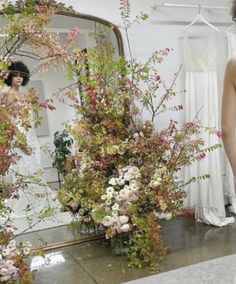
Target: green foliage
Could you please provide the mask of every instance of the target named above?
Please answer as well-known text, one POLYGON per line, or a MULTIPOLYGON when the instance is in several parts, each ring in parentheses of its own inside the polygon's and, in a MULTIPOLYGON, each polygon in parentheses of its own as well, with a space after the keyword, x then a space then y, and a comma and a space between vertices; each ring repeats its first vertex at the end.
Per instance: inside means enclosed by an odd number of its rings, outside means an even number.
POLYGON ((56 167, 61 174, 65 175, 67 171, 67 161, 69 157, 71 154, 71 147, 73 144, 73 140, 71 136, 70 138, 69 132, 65 129, 61 131, 62 132, 56 131, 54 134, 54 138, 53 142, 55 147, 55 151, 53 153, 53 167, 56 167))

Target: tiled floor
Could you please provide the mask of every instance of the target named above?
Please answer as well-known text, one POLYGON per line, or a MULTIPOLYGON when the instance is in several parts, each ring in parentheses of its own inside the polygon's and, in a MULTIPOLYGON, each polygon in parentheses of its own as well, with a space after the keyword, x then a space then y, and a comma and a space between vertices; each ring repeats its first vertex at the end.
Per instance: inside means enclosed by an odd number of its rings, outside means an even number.
MULTIPOLYGON (((35 283, 40 284, 101 284, 117 284, 152 275, 152 273, 149 268, 140 269, 128 268, 128 263, 125 257, 111 255, 110 245, 102 240, 75 245, 48 252, 45 259, 35 257, 32 261, 32 268, 38 268, 35 283)), ((166 245, 171 246, 172 252, 160 266, 161 271, 167 271, 208 260, 236 253, 236 223, 222 228, 217 228, 198 223, 191 219, 180 218, 177 220, 163 222, 163 234, 166 245)), ((60 229, 55 229, 45 233, 50 241, 72 237, 66 227, 60 227, 60 229)), ((214 283, 223 283, 223 282, 211 282, 214 283)), ((224 282, 226 284, 232 284, 230 283, 224 282)))

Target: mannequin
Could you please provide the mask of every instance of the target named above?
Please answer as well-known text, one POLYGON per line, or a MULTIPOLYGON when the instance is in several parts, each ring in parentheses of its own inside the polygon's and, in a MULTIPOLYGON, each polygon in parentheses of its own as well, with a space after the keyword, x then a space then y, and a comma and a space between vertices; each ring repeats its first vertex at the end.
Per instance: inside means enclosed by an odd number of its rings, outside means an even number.
MULTIPOLYGON (((29 120, 30 124, 27 130, 22 126, 20 117, 14 117, 12 118, 15 124, 26 139, 27 145, 31 148, 32 152, 29 156, 20 150, 16 150, 16 152, 20 158, 15 165, 11 165, 7 179, 11 182, 16 182, 16 174, 27 176, 28 175, 33 175, 37 172, 42 171, 40 159, 40 147, 38 139, 36 135, 35 127, 33 121, 33 113, 29 113, 29 120)), ((8 200, 7 204, 12 210, 12 218, 25 218, 30 215, 37 215, 45 208, 50 207, 50 203, 51 189, 47 186, 45 181, 42 178, 42 182, 45 183, 45 186, 34 184, 30 184, 27 190, 19 190, 15 199, 8 200), (29 210, 25 211, 28 206, 29 210)), ((26 103, 25 96, 20 90, 21 86, 26 86, 29 81, 30 75, 29 68, 22 62, 18 61, 12 63, 9 67, 9 74, 5 81, 6 85, 10 87, 8 91, 4 94, 6 97, 7 105, 13 105, 21 107, 26 103)))

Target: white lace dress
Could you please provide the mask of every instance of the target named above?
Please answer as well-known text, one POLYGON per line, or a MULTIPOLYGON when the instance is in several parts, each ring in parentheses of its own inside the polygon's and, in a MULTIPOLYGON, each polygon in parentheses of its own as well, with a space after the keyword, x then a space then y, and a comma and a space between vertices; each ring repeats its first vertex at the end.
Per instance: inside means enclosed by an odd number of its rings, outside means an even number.
MULTIPOLYGON (((217 49, 216 33, 209 34, 207 35, 190 35, 185 34, 184 43, 184 50, 186 74, 186 98, 185 105, 186 121, 191 121, 198 114, 197 118, 203 126, 210 127, 215 127, 219 130, 219 105, 217 79, 216 67, 217 49)), ((219 226, 223 226, 234 222, 234 217, 226 218, 225 215, 223 184, 219 150, 214 150, 213 152, 207 153, 206 157, 203 161, 196 162, 185 170, 185 181, 188 181, 191 177, 195 177, 207 174, 211 176, 210 180, 200 181, 190 184, 187 188, 187 195, 186 206, 195 207, 196 219, 201 222, 211 225, 219 226)), ((216 135, 202 134, 195 139, 202 137, 205 142, 205 147, 212 146, 221 142, 216 135)))
MULTIPOLYGON (((21 190, 18 191, 19 199, 12 199, 7 201, 7 205, 12 209, 12 219, 20 218, 32 215, 37 215, 43 208, 47 208, 53 205, 52 198, 53 194, 51 189, 47 185, 47 184, 41 173, 40 179, 47 186, 43 186, 36 184, 30 184, 27 189, 21 190), (27 206, 31 208, 29 211, 26 211, 27 206)), ((16 150, 16 153, 21 157, 16 164, 11 166, 9 172, 6 179, 10 182, 14 182, 17 180, 16 175, 17 173, 24 176, 36 174, 34 173, 39 172, 43 173, 41 165, 40 156, 40 147, 38 139, 35 130, 34 123, 32 123, 32 127, 27 131, 22 127, 19 126, 19 122, 16 117, 15 122, 17 124, 20 131, 25 134, 27 141, 28 146, 32 149, 32 154, 28 155, 24 154, 21 150, 16 150)))

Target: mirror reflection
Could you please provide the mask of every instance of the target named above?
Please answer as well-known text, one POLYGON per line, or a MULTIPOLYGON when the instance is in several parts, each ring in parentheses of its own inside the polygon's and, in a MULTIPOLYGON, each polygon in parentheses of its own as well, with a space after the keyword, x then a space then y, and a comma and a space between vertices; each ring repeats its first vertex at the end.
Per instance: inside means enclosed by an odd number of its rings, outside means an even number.
MULTIPOLYGON (((6 95, 14 100, 20 101, 20 95, 32 87, 40 97, 40 101, 47 101, 56 109, 44 109, 40 111, 39 115, 42 119, 41 123, 35 128, 33 121, 29 132, 25 133, 27 141, 33 150, 32 155, 27 155, 22 152, 20 154, 21 158, 17 164, 8 172, 7 178, 10 182, 16 180, 15 173, 24 174, 32 174, 39 169, 43 174, 43 184, 35 186, 33 189, 23 192, 15 199, 7 201, 8 206, 12 208, 12 216, 17 236, 18 240, 21 240, 22 234, 28 234, 27 239, 31 241, 36 247, 42 245, 41 240, 48 243, 57 243, 69 241, 79 238, 76 230, 71 230, 66 227, 73 219, 70 213, 60 211, 61 206, 56 199, 56 195, 63 182, 64 174, 66 170, 65 159, 74 153, 73 140, 65 129, 74 125, 78 119, 77 110, 68 103, 56 96, 59 90, 68 86, 76 86, 78 97, 82 87, 81 82, 76 82, 74 78, 66 78, 67 71, 62 68, 55 69, 41 70, 47 72, 39 72, 42 65, 35 55, 31 56, 31 51, 25 45, 21 46, 12 60, 15 63, 9 67, 9 73, 12 77, 8 85, 2 90, 2 94, 6 95), (44 220, 39 220, 38 215, 42 206, 47 208, 47 204, 55 210, 52 217, 44 220), (22 83, 25 77, 29 81, 28 85, 22 83), (26 74, 28 69, 30 74, 26 74)), ((78 36, 73 46, 85 52, 91 48, 97 46, 96 33, 104 32, 107 41, 111 43, 114 48, 114 57, 118 57, 122 52, 122 41, 117 29, 113 27, 107 22, 88 16, 80 15, 70 12, 64 12, 55 16, 49 30, 53 34, 60 38, 61 44, 66 44, 69 36, 73 36, 78 32, 78 36)), ((0 21, 2 29, 0 40, 4 43, 4 27, 8 23, 2 15, 0 21)))

